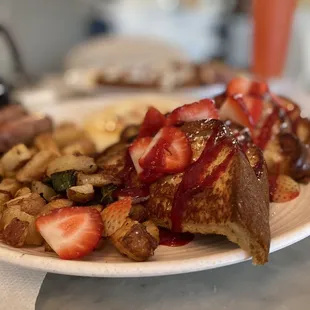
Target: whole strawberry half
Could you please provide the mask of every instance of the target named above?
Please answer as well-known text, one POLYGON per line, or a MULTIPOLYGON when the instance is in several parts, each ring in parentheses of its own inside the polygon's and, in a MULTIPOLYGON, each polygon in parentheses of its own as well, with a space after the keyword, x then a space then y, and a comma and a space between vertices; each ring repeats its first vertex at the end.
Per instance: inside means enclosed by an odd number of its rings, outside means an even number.
POLYGON ((102 219, 104 227, 104 236, 105 236, 109 237, 125 223, 126 219, 129 215, 130 210, 132 205, 131 202, 131 198, 127 197, 123 199, 122 199, 111 204, 102 211, 101 214, 102 219))
POLYGON ((300 190, 299 184, 289 176, 287 175, 273 175, 269 177, 270 193, 270 200, 273 202, 287 202, 294 199, 299 196, 300 190))
POLYGON ((87 207, 65 207, 67 208, 56 209, 45 215, 38 217, 36 221, 36 228, 53 250, 63 259, 76 259, 81 258, 93 251, 100 240, 104 229, 102 220, 99 211, 93 208, 87 207))

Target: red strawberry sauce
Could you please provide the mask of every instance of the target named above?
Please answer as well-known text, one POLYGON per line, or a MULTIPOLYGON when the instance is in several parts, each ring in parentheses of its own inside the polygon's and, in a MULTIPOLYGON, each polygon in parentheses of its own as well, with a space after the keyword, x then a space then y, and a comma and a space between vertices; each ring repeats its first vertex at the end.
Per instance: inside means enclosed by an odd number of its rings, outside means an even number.
POLYGON ((173 247, 177 247, 185 245, 189 243, 194 239, 194 235, 189 233, 177 233, 166 229, 160 228, 159 232, 160 240, 159 244, 162 245, 173 247))
POLYGON ((264 150, 272 135, 272 130, 273 126, 275 123, 279 118, 279 108, 277 107, 275 107, 272 112, 266 119, 257 138, 256 139, 256 145, 262 149, 263 150, 264 150))

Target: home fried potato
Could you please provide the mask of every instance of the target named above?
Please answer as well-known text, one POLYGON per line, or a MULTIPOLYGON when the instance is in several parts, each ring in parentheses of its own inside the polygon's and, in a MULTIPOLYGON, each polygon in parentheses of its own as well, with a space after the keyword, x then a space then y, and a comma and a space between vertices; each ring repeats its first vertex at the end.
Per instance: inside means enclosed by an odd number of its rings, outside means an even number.
POLYGON ((13 218, 11 222, 7 225, 3 232, 2 236, 4 243, 14 247, 20 247, 24 246, 28 233, 29 222, 25 221, 22 221, 17 218, 13 218))
POLYGON ((54 173, 59 172, 70 170, 83 171, 81 172, 88 173, 92 173, 96 172, 97 168, 97 166, 93 158, 85 156, 65 155, 60 157, 59 157, 50 162, 47 168, 46 173, 49 177, 54 173))
POLYGON ((18 205, 14 205, 16 206, 11 206, 11 207, 4 210, 3 215, 0 222, 0 230, 2 230, 6 228, 11 222, 15 217, 21 221, 24 221, 29 223, 28 229, 28 233, 26 237, 25 244, 28 245, 35 245, 39 246, 42 244, 43 240, 42 236, 37 231, 35 225, 35 217, 26 213, 22 211, 20 206, 18 205))
POLYGON ((86 184, 84 185, 76 186, 70 187, 72 188, 67 189, 67 197, 71 200, 75 202, 81 203, 85 203, 93 199, 94 197, 95 192, 94 191, 94 187, 90 184, 86 184))
POLYGON ((24 195, 16 197, 13 199, 11 199, 5 203, 5 206, 8 207, 15 206, 19 204, 22 200, 31 196, 31 193, 27 193, 24 195))
POLYGON ((42 133, 35 138, 34 143, 35 147, 40 151, 51 151, 55 153, 60 155, 60 152, 52 133, 42 133))
POLYGON ((96 159, 96 163, 100 168, 105 169, 106 169, 112 166, 117 166, 119 171, 123 169, 125 162, 124 158, 127 151, 127 148, 128 144, 123 142, 118 142, 105 149, 96 159))
POLYGON ((121 183, 120 179, 104 171, 96 174, 91 174, 77 173, 77 185, 81 185, 90 184, 94 186, 95 187, 102 187, 108 184, 119 184, 121 183))
POLYGON ((28 197, 23 199, 19 204, 21 206, 21 210, 31 215, 35 216, 39 214, 44 206, 46 205, 46 203, 45 199, 41 197, 38 193, 33 193, 28 197))
POLYGON ((21 188, 16 192, 14 197, 16 198, 22 196, 26 195, 31 193, 31 192, 30 188, 26 187, 23 187, 21 188))
POLYGON ((18 197, 7 202, 6 204, 6 208, 18 205, 22 211, 30 215, 36 216, 37 215, 41 212, 42 208, 46 205, 46 203, 45 199, 41 197, 38 193, 32 193, 22 196, 18 197))
POLYGON ((83 155, 90 155, 95 153, 96 151, 96 147, 92 140, 90 138, 86 137, 85 137, 81 139, 71 144, 70 144, 62 149, 62 153, 65 155, 71 155, 69 154, 76 155, 76 154, 83 155))
POLYGON ((159 235, 159 230, 157 226, 151 221, 150 220, 143 223, 143 224, 145 227, 148 233, 159 243, 160 240, 159 235))
POLYGON ((148 232, 146 226, 136 221, 134 221, 128 218, 122 227, 115 232, 110 238, 114 246, 123 254, 127 256, 131 259, 137 261, 146 261, 150 257, 154 255, 154 252, 158 245, 158 241, 148 232))
POLYGON ((36 180, 40 180, 45 174, 48 164, 52 161, 58 156, 57 153, 47 150, 49 151, 41 151, 34 155, 34 157, 29 161, 28 161, 26 165, 18 171, 16 175, 16 179, 20 182, 30 182, 36 180))
POLYGON ((4 192, 0 192, 0 221, 2 216, 4 209, 5 211, 6 205, 5 203, 11 199, 11 195, 8 193, 4 192))
POLYGON ((136 204, 132 206, 129 213, 129 217, 133 220, 135 221, 142 222, 146 220, 147 216, 147 211, 143 205, 139 204, 136 204))
POLYGON ((31 190, 33 193, 37 193, 43 197, 46 201, 50 201, 52 197, 56 196, 57 194, 52 187, 49 186, 45 184, 40 181, 32 181, 31 186, 31 190))
POLYGON ((23 144, 18 144, 12 148, 2 156, 1 161, 2 166, 4 170, 5 175, 10 175, 10 173, 18 169, 26 162, 32 157, 32 154, 27 147, 23 144))
POLYGON ((14 197, 16 193, 22 186, 23 185, 16 180, 12 178, 4 178, 0 184, 0 190, 1 192, 5 192, 9 193, 12 197, 14 197))
POLYGON ((5 176, 5 174, 3 165, 1 161, 0 162, 0 182, 5 176))
POLYGON ((42 215, 46 214, 55 209, 63 208, 65 207, 69 207, 73 205, 73 203, 71 200, 67 199, 55 199, 57 200, 53 200, 47 204, 41 209, 40 214, 41 215, 42 215))
POLYGON ((53 133, 53 137, 56 142, 57 145, 60 149, 75 142, 81 138, 85 133, 82 129, 78 128, 77 124, 67 122, 69 123, 64 123, 58 126, 53 133))

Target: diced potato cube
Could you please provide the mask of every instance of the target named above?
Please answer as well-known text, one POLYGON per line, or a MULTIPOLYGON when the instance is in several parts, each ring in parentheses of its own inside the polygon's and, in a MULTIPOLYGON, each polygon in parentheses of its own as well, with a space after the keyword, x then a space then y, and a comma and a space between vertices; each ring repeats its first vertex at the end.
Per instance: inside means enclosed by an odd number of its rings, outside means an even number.
POLYGON ((60 155, 60 152, 55 140, 52 135, 51 133, 42 133, 35 138, 34 143, 34 144, 39 151, 51 151, 55 153, 60 155))
POLYGON ((57 194, 52 187, 49 186, 39 181, 33 181, 31 184, 31 190, 33 193, 37 193, 43 196, 43 197, 46 201, 50 201, 52 197, 56 196, 57 194))
POLYGON ((16 179, 21 182, 30 182, 34 180, 40 180, 45 174, 48 164, 52 161, 58 156, 55 152, 51 151, 40 151, 22 168, 17 172, 16 179))
POLYGON ((85 173, 94 173, 97 169, 97 167, 95 163, 93 158, 85 156, 64 155, 64 156, 59 157, 50 162, 47 168, 47 174, 49 177, 54 173, 63 171, 72 170, 81 171, 85 173))
POLYGON ((5 180, 4 178, 0 184, 0 191, 9 193, 12 196, 10 197, 14 197, 16 193, 22 186, 23 185, 14 179, 12 178, 5 178, 5 180))
POLYGON ((69 199, 75 202, 81 203, 85 203, 93 199, 94 197, 94 189, 92 185, 90 184, 85 184, 87 185, 75 186, 74 186, 68 189, 67 191, 67 195, 69 199))
POLYGON ((23 144, 18 144, 5 153, 1 159, 1 161, 5 174, 9 173, 18 169, 26 162, 30 159, 32 155, 28 148, 23 144))

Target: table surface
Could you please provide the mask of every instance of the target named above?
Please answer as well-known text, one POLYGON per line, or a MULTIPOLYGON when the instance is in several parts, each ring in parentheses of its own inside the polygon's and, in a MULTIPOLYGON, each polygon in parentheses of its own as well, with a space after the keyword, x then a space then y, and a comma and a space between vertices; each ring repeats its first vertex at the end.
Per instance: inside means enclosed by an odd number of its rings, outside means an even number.
POLYGON ((183 310, 187 309, 200 310, 310 310, 310 237, 298 243, 271 255, 269 264, 259 267, 253 266, 249 262, 207 271, 182 275, 133 279, 115 279, 78 277, 50 274, 46 276, 36 303, 36 310, 127 310, 183 310))

